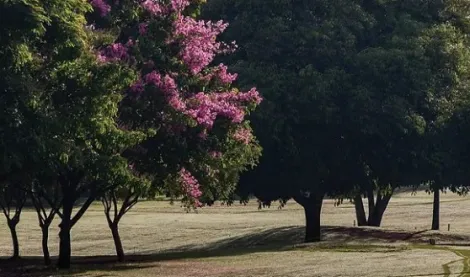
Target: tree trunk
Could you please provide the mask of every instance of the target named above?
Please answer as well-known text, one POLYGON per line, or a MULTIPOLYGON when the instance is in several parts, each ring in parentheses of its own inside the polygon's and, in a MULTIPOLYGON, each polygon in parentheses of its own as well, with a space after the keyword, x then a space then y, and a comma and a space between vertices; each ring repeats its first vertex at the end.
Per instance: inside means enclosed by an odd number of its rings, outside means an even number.
POLYGON ((369 214, 368 224, 369 226, 380 227, 383 216, 385 211, 392 196, 391 194, 389 195, 382 196, 378 193, 377 198, 373 212, 369 214))
POLYGON ((370 218, 370 217, 373 212, 375 208, 375 206, 374 191, 373 189, 369 189, 367 190, 368 206, 368 218, 370 218))
POLYGON ((432 218, 432 230, 439 230, 440 220, 440 210, 439 212, 440 206, 440 190, 438 189, 434 189, 433 211, 432 218))
POLYGON ((119 232, 118 226, 118 222, 115 222, 109 225, 109 226, 111 230, 115 246, 115 248, 118 259, 119 262, 123 262, 125 258, 125 256, 122 243, 119 232))
POLYGON ((41 227, 42 231, 42 248, 44 257, 44 261, 45 265, 50 265, 51 263, 50 255, 48 247, 48 239, 49 229, 49 225, 44 225, 41 227))
POLYGON ((323 197, 323 193, 321 196, 317 195, 312 195, 308 198, 304 198, 301 204, 304 208, 306 220, 305 242, 316 242, 321 240, 321 212, 323 197))
POLYGON ((363 204, 362 198, 360 194, 358 194, 354 199, 354 203, 356 214, 357 222, 358 226, 365 226, 367 225, 367 221, 363 204))
POLYGON ((13 220, 8 220, 8 224, 11 234, 13 246, 13 254, 11 258, 14 259, 18 259, 19 257, 19 243, 17 234, 16 229, 16 227, 18 223, 13 220))
POLYGON ((59 226, 60 228, 59 236, 60 242, 59 247, 59 251, 58 268, 65 269, 70 268, 71 260, 71 235, 70 233, 72 225, 71 222, 71 216, 73 207, 73 203, 71 204, 64 201, 63 208, 62 220, 59 226))

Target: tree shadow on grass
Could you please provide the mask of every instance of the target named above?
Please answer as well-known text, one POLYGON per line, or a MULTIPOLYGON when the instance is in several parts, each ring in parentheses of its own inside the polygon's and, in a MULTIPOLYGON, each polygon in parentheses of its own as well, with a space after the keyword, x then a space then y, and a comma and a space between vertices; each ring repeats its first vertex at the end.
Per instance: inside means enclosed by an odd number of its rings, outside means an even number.
MULTIPOLYGON (((101 271, 109 271, 111 274, 102 273, 92 276, 97 277, 102 277, 113 276, 112 272, 127 270, 134 270, 152 267, 157 267, 157 265, 144 264, 138 263, 116 263, 115 259, 112 260, 110 256, 106 257, 103 261, 102 257, 96 256, 98 257, 87 257, 88 262, 79 262, 81 257, 74 258, 72 267, 68 270, 59 270, 53 267, 48 267, 43 265, 43 260, 39 257, 25 257, 14 261, 2 259, 0 262, 0 277, 46 277, 87 276, 89 275, 80 275, 86 272, 101 271)), ((56 257, 54 257, 52 261, 56 262, 56 257)))
MULTIPOLYGON (((0 260, 0 277, 16 277, 75 276, 85 272, 100 271, 120 271, 162 266, 158 262, 205 258, 235 256, 263 252, 277 252, 293 250, 298 244, 302 243, 304 235, 304 226, 287 226, 260 231, 221 240, 205 245, 192 244, 157 252, 143 252, 133 255, 127 255, 125 263, 117 263, 115 256, 95 256, 73 257, 73 265, 70 271, 60 271, 42 266, 42 259, 38 257, 25 257, 17 261, 0 260)), ((426 231, 408 232, 371 228, 327 226, 322 228, 323 238, 323 243, 345 244, 354 242, 367 244, 373 242, 413 242, 426 239, 426 231)))

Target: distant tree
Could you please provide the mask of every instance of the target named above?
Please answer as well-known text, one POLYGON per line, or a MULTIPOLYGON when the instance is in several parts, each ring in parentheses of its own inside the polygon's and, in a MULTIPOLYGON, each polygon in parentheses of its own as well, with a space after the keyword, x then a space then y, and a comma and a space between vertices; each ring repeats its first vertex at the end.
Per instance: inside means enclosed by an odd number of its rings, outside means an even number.
MULTIPOLYGON (((468 88, 470 84, 470 55, 468 35, 470 28, 470 10, 466 7, 460 7, 458 2, 450 1, 446 11, 441 18, 442 23, 429 30, 427 39, 428 51, 432 64, 435 76, 433 84, 433 92, 429 93, 426 113, 424 117, 427 123, 425 137, 422 144, 424 180, 430 185, 430 192, 434 194, 432 223, 431 230, 439 230, 439 203, 441 190, 448 188, 455 191, 455 176, 457 168, 453 167, 455 163, 453 159, 459 160, 459 156, 451 156, 454 147, 452 139, 456 136, 448 131, 453 128, 447 124, 454 124, 456 112, 460 117, 468 104, 468 88)), ((463 133, 458 132, 460 137, 463 133)), ((458 186, 463 184, 458 182, 458 186)))

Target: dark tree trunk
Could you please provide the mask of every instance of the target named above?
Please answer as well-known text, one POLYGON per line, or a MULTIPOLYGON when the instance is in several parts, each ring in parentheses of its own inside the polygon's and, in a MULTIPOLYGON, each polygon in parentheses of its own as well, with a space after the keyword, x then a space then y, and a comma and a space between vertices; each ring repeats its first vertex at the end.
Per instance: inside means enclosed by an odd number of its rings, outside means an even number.
POLYGON ((354 199, 354 204, 356 213, 356 217, 358 226, 365 226, 367 225, 367 221, 362 199, 361 195, 357 195, 354 199))
POLYGON ((370 217, 373 212, 375 208, 375 206, 374 191, 372 189, 368 189, 367 191, 368 205, 368 218, 370 218, 370 217))
POLYGON ((111 230, 115 246, 115 248, 118 259, 119 262, 123 262, 125 258, 125 256, 122 243, 119 232, 118 223, 116 222, 109 225, 109 226, 111 230))
POLYGON ((369 226, 380 227, 383 216, 385 211, 392 196, 391 194, 383 196, 379 193, 378 192, 374 209, 373 209, 372 213, 369 214, 368 224, 369 226))
POLYGON ((73 207, 73 203, 66 203, 64 198, 62 220, 59 226, 60 228, 59 237, 60 241, 59 245, 59 249, 58 268, 65 269, 70 268, 71 260, 71 236, 70 232, 71 232, 72 223, 71 216, 73 207))
POLYGON ((305 242, 316 242, 321 240, 321 226, 320 222, 321 206, 317 208, 315 204, 313 207, 308 207, 304 208, 305 212, 306 220, 306 225, 305 242))
POLYGON ((318 195, 311 194, 309 197, 301 196, 294 198, 299 204, 303 206, 305 214, 306 219, 305 242, 316 242, 321 240, 321 211, 324 194, 316 194, 318 195))
POLYGON ((356 217, 358 222, 358 226, 369 226, 380 227, 383 216, 386 209, 392 196, 392 193, 388 195, 382 195, 380 191, 377 192, 377 196, 375 199, 373 190, 368 190, 366 194, 368 199, 368 216, 366 220, 366 217, 363 202, 361 196, 357 195, 354 199, 355 210, 356 212, 356 217))
POLYGON ((49 228, 56 214, 56 204, 51 201, 49 205, 51 205, 49 214, 46 211, 40 197, 34 194, 30 195, 37 213, 40 227, 42 232, 42 247, 45 266, 49 266, 51 263, 50 255, 48 247, 49 228))
POLYGON ((8 220, 8 224, 11 234, 13 246, 13 254, 11 258, 14 259, 18 259, 19 257, 19 243, 17 234, 16 229, 18 222, 13 220, 8 220))
POLYGON ((440 220, 440 210, 439 212, 440 206, 440 190, 435 188, 433 193, 434 195, 433 205, 432 224, 432 230, 439 230, 440 220))
POLYGON ((50 225, 43 225, 42 227, 41 225, 42 233, 42 248, 44 257, 44 261, 45 265, 50 265, 51 263, 50 255, 48 247, 49 226, 50 225))

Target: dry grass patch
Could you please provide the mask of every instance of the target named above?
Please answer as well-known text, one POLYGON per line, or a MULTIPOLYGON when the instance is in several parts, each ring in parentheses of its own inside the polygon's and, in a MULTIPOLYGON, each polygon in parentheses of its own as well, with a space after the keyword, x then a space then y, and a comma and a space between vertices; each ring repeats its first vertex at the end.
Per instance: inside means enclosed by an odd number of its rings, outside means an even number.
MULTIPOLYGON (((26 259, 17 264, 0 263, 0 277, 88 276, 93 277, 116 276, 130 277, 237 276, 271 277, 308 276, 413 276, 452 276, 451 273, 464 271, 465 247, 459 252, 455 252, 456 247, 415 247, 416 244, 425 246, 431 237, 441 244, 464 245, 470 241, 470 220, 466 218, 465 212, 470 205, 470 198, 447 194, 442 196, 441 219, 444 228, 451 223, 451 232, 427 232, 431 222, 432 196, 422 192, 413 197, 408 193, 394 196, 384 217, 383 228, 356 228, 352 227, 355 217, 354 208, 349 202, 335 208, 333 200, 326 200, 322 213, 322 223, 324 227, 324 241, 316 244, 301 244, 304 234, 304 215, 301 207, 290 201, 283 210, 278 210, 276 205, 258 212, 255 201, 246 206, 236 205, 229 207, 218 205, 202 209, 197 213, 186 213, 177 205, 172 206, 165 202, 143 202, 123 218, 120 229, 125 251, 129 255, 127 264, 115 264, 113 241, 100 205, 94 204, 72 231, 74 266, 71 272, 60 272, 40 268, 40 245, 41 235, 35 211, 25 210, 18 228, 21 252, 26 259)), ((0 256, 9 256, 11 247, 8 229, 2 216, 0 220, 0 256)), ((58 221, 54 221, 51 231, 51 255, 57 255, 58 243, 58 221)))

